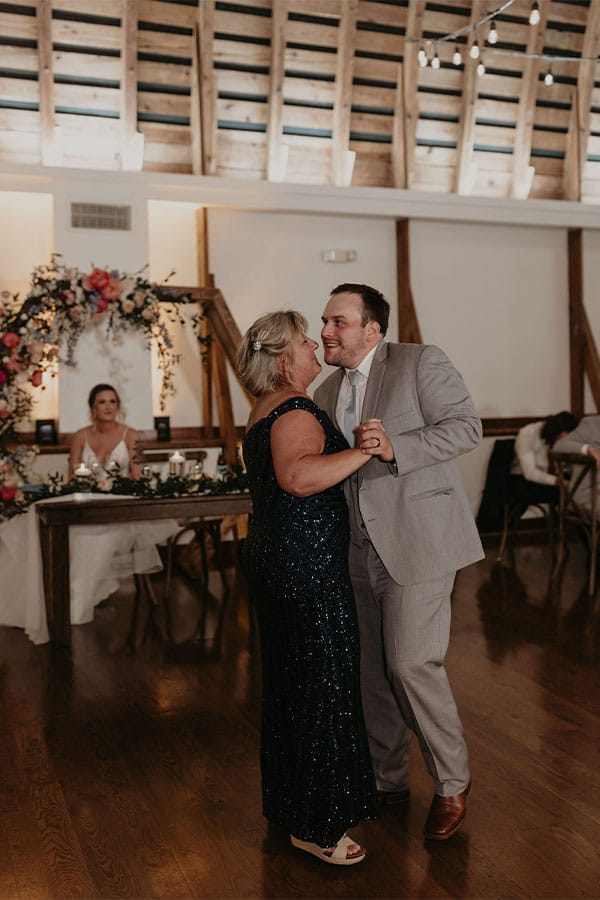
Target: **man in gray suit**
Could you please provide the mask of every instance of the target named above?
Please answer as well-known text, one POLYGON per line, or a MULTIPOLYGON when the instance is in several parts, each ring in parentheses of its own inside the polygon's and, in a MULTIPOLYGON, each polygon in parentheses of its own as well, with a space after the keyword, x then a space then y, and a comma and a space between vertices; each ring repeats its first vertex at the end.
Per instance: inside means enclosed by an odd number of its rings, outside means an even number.
POLYGON ((324 311, 322 334, 325 362, 339 368, 316 391, 315 400, 358 447, 379 451, 365 467, 345 483, 351 519, 350 571, 356 599, 361 642, 361 673, 364 710, 380 800, 388 804, 408 801, 408 756, 410 729, 417 735, 423 757, 434 782, 434 796, 425 826, 425 837, 435 840, 449 839, 459 828, 465 815, 470 776, 463 731, 444 666, 450 628, 450 598, 456 570, 481 558, 484 553, 454 458, 479 444, 482 426, 461 376, 438 347, 384 342, 390 306, 379 291, 365 285, 343 284, 334 290, 324 311))
MULTIPOLYGON (((583 418, 573 431, 557 440, 553 447, 554 451, 565 453, 579 453, 591 456, 595 459, 597 465, 600 469, 600 415, 591 415, 583 418)), ((591 476, 589 471, 584 477, 576 492, 576 501, 584 508, 590 510, 592 505, 591 484, 591 476)), ((577 467, 577 471, 572 474, 576 477, 581 467, 577 467)), ((600 501, 596 507, 600 512, 600 501)))

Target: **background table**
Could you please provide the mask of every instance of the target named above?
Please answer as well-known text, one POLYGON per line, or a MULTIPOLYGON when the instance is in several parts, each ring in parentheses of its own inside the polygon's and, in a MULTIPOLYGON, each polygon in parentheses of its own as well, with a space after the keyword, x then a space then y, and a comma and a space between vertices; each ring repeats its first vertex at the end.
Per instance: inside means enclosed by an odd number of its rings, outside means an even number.
POLYGON ((238 515, 250 512, 251 502, 249 493, 211 495, 190 495, 174 498, 156 498, 148 499, 115 497, 111 498, 55 501, 46 503, 41 501, 36 505, 39 520, 46 609, 50 639, 56 647, 70 647, 70 583, 69 560, 69 525, 96 525, 162 519, 182 520, 208 516, 238 515))

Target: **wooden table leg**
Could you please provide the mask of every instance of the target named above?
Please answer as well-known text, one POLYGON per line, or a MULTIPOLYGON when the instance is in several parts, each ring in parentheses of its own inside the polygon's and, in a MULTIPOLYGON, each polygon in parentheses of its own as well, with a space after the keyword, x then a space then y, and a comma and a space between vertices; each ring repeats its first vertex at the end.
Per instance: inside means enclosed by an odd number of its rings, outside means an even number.
POLYGON ((43 568, 44 589, 46 602, 46 610, 50 639, 55 647, 71 647, 69 548, 69 529, 67 525, 47 525, 39 521, 43 568))

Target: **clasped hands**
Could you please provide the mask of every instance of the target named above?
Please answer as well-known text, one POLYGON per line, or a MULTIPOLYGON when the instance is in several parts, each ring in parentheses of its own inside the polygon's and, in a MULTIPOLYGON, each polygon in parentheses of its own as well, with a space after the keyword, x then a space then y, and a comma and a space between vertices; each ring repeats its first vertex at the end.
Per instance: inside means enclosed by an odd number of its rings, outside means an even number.
POLYGON ((365 421, 355 428, 356 442, 356 447, 360 449, 365 453, 372 456, 378 456, 382 461, 391 462, 394 460, 394 449, 383 427, 381 420, 373 418, 365 421))

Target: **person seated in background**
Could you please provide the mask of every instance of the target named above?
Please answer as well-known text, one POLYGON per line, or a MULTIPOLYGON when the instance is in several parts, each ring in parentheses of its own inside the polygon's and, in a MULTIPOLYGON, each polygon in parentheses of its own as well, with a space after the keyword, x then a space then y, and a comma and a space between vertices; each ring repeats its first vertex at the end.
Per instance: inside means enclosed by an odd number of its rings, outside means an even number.
POLYGON ((559 477, 549 469, 549 452, 560 438, 575 429, 579 420, 569 411, 563 411, 539 421, 531 423, 521 428, 517 435, 515 443, 515 454, 510 477, 510 496, 528 503, 555 503, 558 499, 559 477))
MULTIPOLYGON (((590 415, 582 418, 576 428, 556 441, 554 450, 561 453, 575 453, 590 456, 595 460, 597 468, 600 468, 600 415, 590 415)), ((583 507, 590 510, 592 505, 591 480, 591 473, 587 472, 576 491, 576 501, 583 507)), ((573 478, 577 477, 580 467, 573 466, 573 478)), ((600 515, 600 498, 599 496, 597 508, 600 515)), ((600 493, 600 479, 597 487, 600 493)))
POLYGON ((119 394, 111 384, 100 383, 95 385, 89 393, 88 400, 92 424, 77 431, 73 437, 69 457, 69 479, 72 480, 74 472, 78 465, 83 463, 100 479, 117 474, 134 479, 139 478, 139 467, 135 459, 135 445, 139 438, 138 432, 119 420, 121 405, 119 394))

